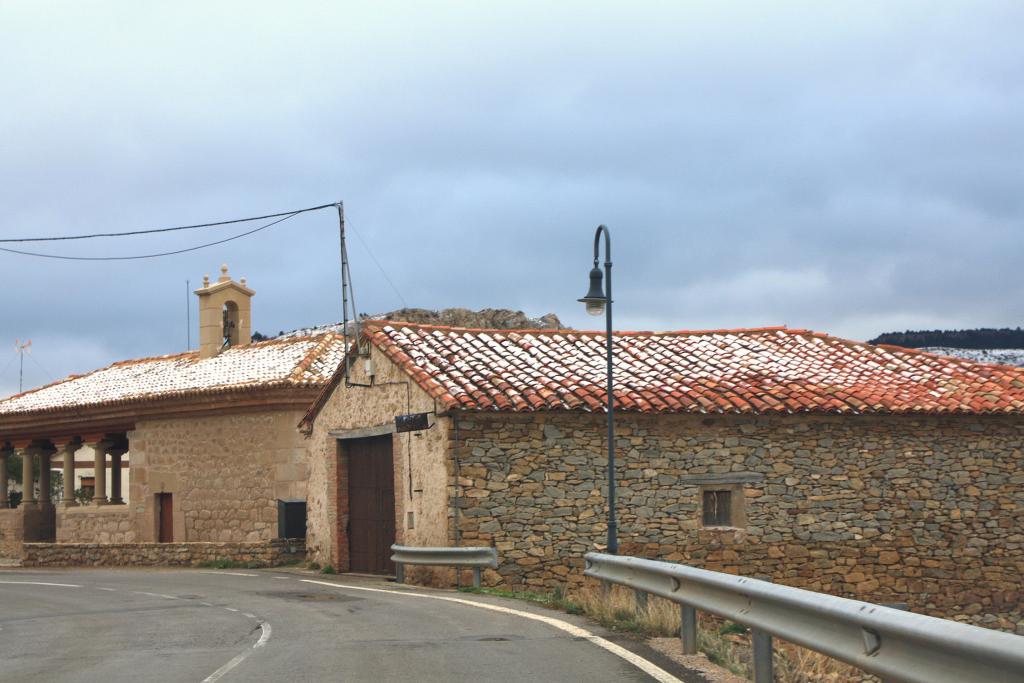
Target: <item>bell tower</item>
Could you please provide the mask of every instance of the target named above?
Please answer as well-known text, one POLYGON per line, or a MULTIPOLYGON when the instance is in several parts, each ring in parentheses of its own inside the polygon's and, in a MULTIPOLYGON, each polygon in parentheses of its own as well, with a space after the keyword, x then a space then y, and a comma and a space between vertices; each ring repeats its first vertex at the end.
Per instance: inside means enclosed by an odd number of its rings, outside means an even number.
POLYGON ((224 348, 251 343, 251 298, 256 293, 247 287, 245 278, 241 278, 240 282, 235 282, 228 274, 228 267, 225 263, 221 268, 221 274, 216 283, 211 284, 208 275, 203 277, 203 287, 194 291, 199 298, 199 324, 200 358, 209 358, 215 356, 224 348))

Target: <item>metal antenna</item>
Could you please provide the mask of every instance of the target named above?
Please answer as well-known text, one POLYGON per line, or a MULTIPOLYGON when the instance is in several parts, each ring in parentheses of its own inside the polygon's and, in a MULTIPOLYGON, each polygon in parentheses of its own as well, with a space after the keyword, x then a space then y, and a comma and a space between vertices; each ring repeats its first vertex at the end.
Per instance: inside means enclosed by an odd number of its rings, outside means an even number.
POLYGON ((23 389, 23 366, 24 356, 26 353, 30 353, 30 348, 33 342, 29 339, 24 342, 20 342, 16 338, 15 343, 16 352, 19 353, 19 393, 22 393, 23 389))

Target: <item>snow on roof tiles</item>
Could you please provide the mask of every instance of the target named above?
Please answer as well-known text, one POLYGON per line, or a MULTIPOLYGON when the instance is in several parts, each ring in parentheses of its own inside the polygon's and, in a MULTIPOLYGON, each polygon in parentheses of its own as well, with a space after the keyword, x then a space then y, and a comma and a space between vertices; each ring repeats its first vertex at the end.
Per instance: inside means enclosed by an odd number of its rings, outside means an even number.
MULTIPOLYGON (((613 334, 616 410, 651 413, 1024 413, 1024 369, 978 363, 888 346, 874 346, 803 330, 764 328, 699 332, 619 332, 613 334)), ((605 335, 598 332, 481 330, 436 327, 385 321, 366 325, 365 335, 447 409, 528 412, 540 410, 579 410, 603 412, 606 399, 605 335)))
POLYGON ((343 359, 343 337, 328 333, 316 336, 274 340, 226 349, 212 358, 200 359, 197 351, 167 356, 125 361, 82 375, 74 376, 0 401, 0 416, 62 410, 73 408, 153 401, 165 398, 194 396, 273 387, 313 387, 325 384, 332 376, 343 359))

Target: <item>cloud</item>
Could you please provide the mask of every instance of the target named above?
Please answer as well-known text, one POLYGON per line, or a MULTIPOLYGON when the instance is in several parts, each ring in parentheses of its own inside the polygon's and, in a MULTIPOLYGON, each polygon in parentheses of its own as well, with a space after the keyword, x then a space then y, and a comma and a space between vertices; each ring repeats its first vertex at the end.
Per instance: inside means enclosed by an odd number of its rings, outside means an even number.
MULTIPOLYGON (((7 97, 0 113, 0 236, 129 229, 225 219, 345 199, 358 304, 367 313, 412 306, 514 306, 535 315, 554 310, 570 325, 592 326, 575 300, 585 291, 594 227, 605 222, 612 228, 617 325, 625 327, 689 329, 787 323, 864 339, 890 328, 1020 324, 1022 292, 1015 256, 1024 248, 1024 202, 1017 186, 1024 173, 1024 49, 1016 34, 1024 13, 1018 2, 846 4, 830 3, 477 3, 311 3, 288 7, 256 3, 84 6, 38 3, 0 5, 0 67, 7 97)), ((254 328, 267 333, 340 318, 336 216, 327 211, 295 218, 253 237, 211 249, 154 261, 75 263, 0 255, 3 284, 0 335, 35 338, 40 362, 60 376, 121 358, 179 351, 185 346, 186 287, 225 262, 255 288, 254 328)), ((115 255, 179 248, 234 231, 228 226, 205 233, 45 246, 59 253, 115 255)))

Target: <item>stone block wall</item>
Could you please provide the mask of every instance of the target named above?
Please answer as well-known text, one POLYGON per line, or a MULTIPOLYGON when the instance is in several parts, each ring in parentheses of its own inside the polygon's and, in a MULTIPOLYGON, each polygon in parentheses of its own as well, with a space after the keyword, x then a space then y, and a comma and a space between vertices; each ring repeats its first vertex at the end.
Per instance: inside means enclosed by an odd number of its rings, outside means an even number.
POLYGON ((21 509, 0 509, 0 559, 16 559, 21 558, 23 533, 21 509))
MULTIPOLYGON (((1024 573, 1024 531, 1019 524, 1024 506, 1024 421, 1010 417, 808 416, 753 417, 624 416, 617 421, 619 552, 685 563, 717 571, 769 577, 778 583, 875 602, 908 602, 912 610, 1008 629, 1023 618, 1021 577, 1024 573), (732 488, 743 509, 741 527, 707 528, 701 524, 702 490, 711 481, 732 488)), ((553 413, 532 415, 463 415, 450 492, 457 508, 448 543, 466 545, 495 545, 502 561, 499 570, 485 574, 488 583, 508 588, 541 590, 582 585, 583 553, 605 546, 606 450, 602 415, 553 413)))
POLYGON ((307 450, 296 427, 302 415, 298 409, 269 409, 198 417, 140 421, 129 435, 132 476, 129 508, 134 518, 135 540, 145 542, 157 541, 156 493, 173 494, 174 542, 246 542, 267 541, 277 536, 277 499, 305 499, 308 475, 307 450))
POLYGON ((445 545, 451 511, 448 493, 449 465, 448 432, 445 419, 433 415, 435 405, 432 399, 374 347, 370 353, 377 374, 371 379, 366 373, 364 362, 354 362, 350 379, 356 386, 346 387, 343 381, 339 383, 321 409, 307 440, 310 456, 307 545, 311 559, 346 572, 348 568, 348 479, 347 454, 336 436, 329 434, 377 427, 391 430, 396 415, 426 411, 435 427, 420 433, 391 434, 394 469, 396 543, 425 546, 445 545))
POLYGON ((276 566, 302 560, 306 554, 302 539, 290 540, 276 539, 264 542, 156 543, 26 543, 23 548, 22 566, 29 567, 54 566, 195 566, 220 561, 228 561, 261 566, 276 566))
POLYGON ((58 508, 56 515, 56 543, 135 543, 138 535, 135 528, 135 518, 128 505, 95 506, 82 506, 67 508, 58 508))

